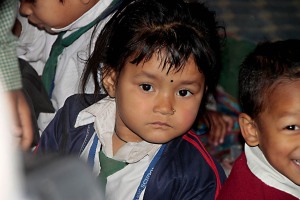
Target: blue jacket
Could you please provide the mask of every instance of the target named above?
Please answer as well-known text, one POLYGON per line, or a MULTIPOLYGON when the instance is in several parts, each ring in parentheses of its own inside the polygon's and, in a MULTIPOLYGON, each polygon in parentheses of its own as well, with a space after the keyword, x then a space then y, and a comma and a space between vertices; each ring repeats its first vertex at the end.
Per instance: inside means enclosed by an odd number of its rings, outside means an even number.
MULTIPOLYGON (((197 199, 212 200, 216 198, 222 185, 226 178, 225 174, 221 166, 211 157, 202 144, 197 135, 190 131, 182 136, 178 137, 167 143, 163 153, 156 165, 145 190, 144 199, 154 200, 163 199, 178 199, 182 200, 193 199, 197 199)), ((88 124, 74 129, 74 125, 79 112, 90 105, 91 105, 93 98, 92 94, 83 96, 77 95, 73 95, 66 100, 65 104, 57 113, 54 119, 45 130, 41 138, 37 151, 37 153, 54 152, 58 152, 66 154, 75 154, 80 155, 86 144, 94 133, 93 124, 88 124)))

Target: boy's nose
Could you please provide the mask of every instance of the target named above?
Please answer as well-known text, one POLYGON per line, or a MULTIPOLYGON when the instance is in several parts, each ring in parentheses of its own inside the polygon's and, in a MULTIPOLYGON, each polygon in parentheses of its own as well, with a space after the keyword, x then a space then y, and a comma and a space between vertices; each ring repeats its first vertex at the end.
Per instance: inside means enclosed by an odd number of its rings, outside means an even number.
POLYGON ((26 17, 31 15, 32 13, 32 4, 28 2, 21 1, 19 10, 20 14, 26 17))

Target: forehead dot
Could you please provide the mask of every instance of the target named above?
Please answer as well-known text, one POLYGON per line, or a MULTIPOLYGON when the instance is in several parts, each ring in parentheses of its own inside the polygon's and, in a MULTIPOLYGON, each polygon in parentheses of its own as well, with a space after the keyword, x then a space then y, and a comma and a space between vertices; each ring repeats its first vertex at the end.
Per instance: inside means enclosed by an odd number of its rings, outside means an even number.
POLYGON ((174 80, 170 80, 171 84, 173 81, 174 80))

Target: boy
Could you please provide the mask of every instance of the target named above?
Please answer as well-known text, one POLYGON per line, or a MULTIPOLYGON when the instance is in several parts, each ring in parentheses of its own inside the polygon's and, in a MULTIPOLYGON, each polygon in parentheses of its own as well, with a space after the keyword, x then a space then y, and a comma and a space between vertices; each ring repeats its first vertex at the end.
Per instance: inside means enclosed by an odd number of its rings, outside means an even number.
POLYGON ((239 81, 240 103, 243 110, 239 117, 239 122, 242 134, 246 142, 245 147, 245 152, 237 160, 234 165, 229 177, 223 187, 218 198, 220 200, 228 199, 233 200, 237 199, 250 200, 270 199, 295 200, 300 198, 300 103, 300 40, 287 40, 270 43, 265 43, 258 45, 256 49, 246 58, 241 67, 239 77, 239 81))
MULTIPOLYGON (((53 106, 56 112, 62 106, 66 98, 73 94, 78 93, 78 88, 81 75, 83 71, 84 65, 94 45, 91 39, 94 32, 98 32, 107 20, 107 16, 109 16, 120 1, 116 0, 112 4, 112 0, 22 0, 20 6, 20 13, 23 17, 19 16, 18 18, 22 25, 22 29, 19 42, 18 53, 19 57, 29 62, 42 77, 43 83, 52 102, 53 106)), ((40 113, 38 120, 39 129, 43 130, 53 118, 54 113, 40 113)), ((90 82, 87 87, 87 92, 92 92, 94 86, 90 82)))

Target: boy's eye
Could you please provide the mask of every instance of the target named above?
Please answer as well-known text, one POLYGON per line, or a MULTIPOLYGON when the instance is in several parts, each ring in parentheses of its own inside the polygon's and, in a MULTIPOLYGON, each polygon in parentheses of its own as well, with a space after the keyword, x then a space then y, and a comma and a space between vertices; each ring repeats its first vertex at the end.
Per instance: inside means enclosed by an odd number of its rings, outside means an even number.
POLYGON ((179 96, 185 97, 188 96, 192 95, 192 94, 189 90, 183 89, 184 90, 179 90, 177 94, 179 96))
POLYGON ((296 125, 290 125, 285 128, 288 130, 300 130, 300 127, 296 125))
POLYGON ((142 84, 138 86, 143 90, 148 92, 153 91, 153 87, 149 84, 142 84))

